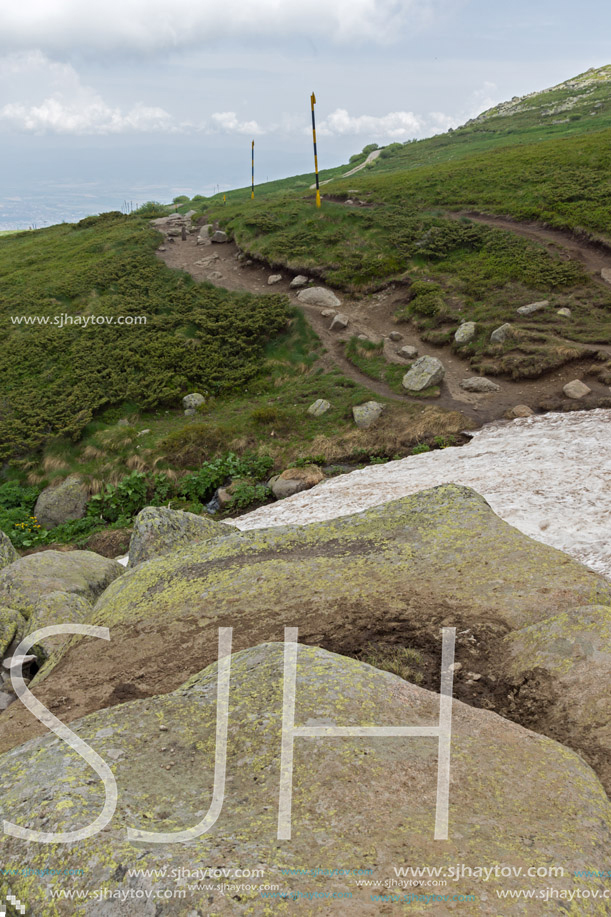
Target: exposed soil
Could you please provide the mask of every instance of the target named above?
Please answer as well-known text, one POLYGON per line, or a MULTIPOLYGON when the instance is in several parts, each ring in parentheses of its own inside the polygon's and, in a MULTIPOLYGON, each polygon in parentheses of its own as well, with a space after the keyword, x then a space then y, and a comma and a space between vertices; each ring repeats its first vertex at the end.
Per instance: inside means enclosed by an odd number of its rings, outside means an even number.
MULTIPOLYGON (((433 403, 444 409, 460 411, 480 424, 499 419, 511 408, 519 404, 526 404, 534 410, 549 410, 551 405, 557 410, 603 406, 610 396, 609 388, 588 373, 595 355, 602 347, 592 347, 585 359, 573 362, 537 379, 520 380, 496 379, 502 390, 493 394, 468 393, 460 388, 460 381, 475 374, 470 365, 447 348, 423 342, 413 327, 406 324, 396 325, 393 318, 397 306, 405 301, 405 289, 392 283, 383 291, 361 298, 350 298, 341 294, 341 311, 351 320, 347 330, 341 333, 330 331, 331 320, 322 316, 320 307, 304 305, 297 300, 297 291, 289 288, 294 273, 244 258, 234 242, 218 244, 207 241, 197 245, 197 234, 189 234, 185 241, 164 242, 158 255, 169 267, 186 271, 199 281, 207 281, 230 290, 259 294, 282 293, 302 309, 326 350, 321 362, 325 369, 339 368, 343 374, 377 395, 400 402, 433 403), (418 348, 419 355, 437 356, 447 368, 439 399, 414 398, 394 392, 385 383, 373 380, 349 362, 344 353, 346 342, 355 334, 364 334, 372 341, 384 340, 384 355, 389 362, 400 364, 406 363, 396 352, 401 346, 412 345, 418 348), (593 393, 578 403, 565 398, 562 389, 572 379, 585 378, 593 393), (282 281, 270 286, 267 278, 273 273, 282 273, 282 281), (389 339, 390 332, 399 330, 403 337, 397 344, 389 339)), ((495 218, 466 214, 471 218, 518 231, 542 242, 550 234, 549 245, 558 245, 557 235, 565 240, 566 257, 579 257, 599 279, 601 266, 611 266, 611 256, 586 242, 580 243, 561 233, 527 226, 523 227, 495 218)))

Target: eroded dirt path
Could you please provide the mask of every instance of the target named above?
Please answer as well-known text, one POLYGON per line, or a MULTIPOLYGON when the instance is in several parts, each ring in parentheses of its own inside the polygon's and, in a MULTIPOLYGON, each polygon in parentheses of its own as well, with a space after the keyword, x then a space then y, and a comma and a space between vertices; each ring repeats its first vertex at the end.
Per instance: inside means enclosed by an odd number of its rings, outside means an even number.
MULTIPOLYGON (((189 234, 186 240, 167 241, 161 245, 158 255, 169 267, 186 271, 199 281, 207 281, 232 291, 260 294, 283 293, 303 311, 325 348, 320 364, 326 369, 339 368, 342 373, 376 395, 398 401, 416 401, 420 404, 433 404, 448 410, 459 410, 480 424, 501 418, 507 410, 519 404, 525 404, 535 409, 552 397, 562 397, 562 387, 568 382, 583 375, 592 362, 592 356, 565 366, 539 379, 514 381, 500 378, 495 380, 500 386, 500 392, 492 394, 466 393, 460 386, 461 381, 474 375, 469 363, 451 352, 449 348, 425 343, 408 323, 396 325, 392 318, 398 305, 406 300, 405 287, 391 285, 381 292, 360 298, 351 298, 339 293, 342 303, 340 309, 351 321, 344 332, 330 331, 331 319, 321 315, 322 308, 299 303, 296 290, 291 290, 289 285, 294 275, 291 271, 273 268, 250 259, 240 260, 240 251, 234 243, 212 243, 208 239, 198 245, 197 234, 189 234), (415 399, 395 392, 384 383, 372 380, 349 362, 344 353, 346 343, 354 335, 363 334, 373 341, 383 340, 385 357, 390 362, 405 365, 406 361, 396 353, 404 345, 415 345, 420 355, 437 356, 445 366, 446 374, 440 397, 435 399, 415 399), (280 282, 270 285, 267 278, 276 273, 283 275, 280 282), (403 337, 399 342, 390 341, 392 331, 399 331, 403 337)), ((588 383, 595 398, 609 397, 609 388, 588 377, 588 383)), ((592 347, 592 355, 600 348, 592 347)))

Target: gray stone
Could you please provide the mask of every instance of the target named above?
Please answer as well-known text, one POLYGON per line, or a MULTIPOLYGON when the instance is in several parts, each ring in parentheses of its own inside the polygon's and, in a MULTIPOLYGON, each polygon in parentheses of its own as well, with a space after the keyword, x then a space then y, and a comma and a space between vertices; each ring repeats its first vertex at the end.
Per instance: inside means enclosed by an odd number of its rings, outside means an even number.
POLYGON ((505 417, 509 419, 526 418, 534 415, 534 411, 530 407, 526 405, 517 405, 510 409, 505 413, 505 417))
POLYGON ((419 392, 440 384, 445 375, 445 369, 439 358, 428 356, 423 356, 417 360, 403 378, 402 384, 405 390, 419 392))
POLYGON ((601 270, 601 276, 603 280, 607 283, 611 285, 611 269, 609 268, 605 268, 601 270))
MULTIPOLYGON (((442 845, 445 863, 461 862, 467 848, 488 864, 511 863, 515 878, 490 877, 475 907, 455 909, 439 900, 434 909, 418 908, 420 914, 489 917, 563 913, 546 907, 525 911, 520 903, 500 906, 496 892, 519 889, 538 895, 542 879, 526 875, 533 863, 584 863, 593 878, 574 877, 571 871, 557 887, 572 893, 581 888, 602 899, 607 883, 610 808, 595 773, 575 752, 493 713, 453 700, 449 839, 434 841, 437 742, 424 738, 295 739, 289 841, 278 843, 278 774, 281 767, 284 651, 280 642, 268 642, 235 652, 231 659, 230 720, 226 770, 230 795, 221 809, 215 832, 187 843, 157 844, 144 840, 126 843, 126 830, 171 831, 196 823, 206 812, 214 779, 218 665, 207 666, 173 692, 122 704, 78 720, 78 735, 106 761, 117 760, 119 801, 110 829, 53 850, 53 866, 70 873, 70 890, 84 896, 78 912, 81 917, 134 917, 215 915, 221 917, 284 912, 265 902, 257 907, 257 892, 215 895, 211 905, 203 892, 159 906, 169 885, 165 875, 185 875, 197 863, 257 865, 266 877, 277 876, 284 846, 302 873, 294 881, 283 877, 281 889, 309 900, 308 908, 287 909, 310 917, 408 913, 394 906, 372 909, 371 888, 361 887, 350 877, 320 875, 321 840, 328 851, 344 851, 353 864, 370 863, 375 850, 375 876, 392 876, 395 865, 407 861, 426 864, 442 845), (124 879, 125 861, 131 850, 148 877, 124 879), (332 892, 350 898, 350 907, 332 909, 324 899, 332 892), (142 899, 126 908, 116 904, 126 888, 142 899), (102 887, 112 899, 105 902, 92 898, 89 890, 102 887), (170 797, 174 821, 163 817, 170 797)), ((439 719, 439 695, 356 660, 300 643, 296 652, 296 726, 387 727, 390 731, 406 724, 428 728, 439 719)), ((14 823, 53 833, 89 823, 99 808, 100 793, 89 764, 48 733, 0 757, 3 810, 14 823)), ((20 865, 11 878, 11 892, 26 902, 28 915, 50 915, 47 883, 33 882, 29 871, 41 868, 40 846, 6 834, 3 838, 3 863, 20 865)), ((462 883, 441 891, 471 891, 474 884, 462 883)), ((595 904, 572 914, 604 914, 595 904)))
POLYGON ((332 291, 322 287, 312 287, 300 291, 297 295, 298 300, 305 305, 319 306, 323 308, 328 308, 339 307, 342 303, 339 299, 332 291))
POLYGON ((586 384, 579 380, 574 380, 564 385, 563 390, 564 394, 570 399, 579 400, 591 393, 591 389, 586 384))
POLYGON ((7 535, 2 531, 0 529, 0 570, 17 560, 20 556, 7 535))
POLYGON ((307 284, 309 280, 306 276, 302 275, 298 275, 292 279, 289 285, 291 289, 301 288, 307 284))
POLYGON ((267 281, 268 285, 273 285, 278 283, 282 281, 282 275, 280 274, 274 274, 269 276, 267 281))
POLYGON ((309 407, 307 412, 313 416, 317 417, 322 415, 328 411, 331 407, 331 404, 326 400, 322 399, 318 399, 309 407))
POLYGON ((493 343, 502 343, 508 338, 512 330, 512 326, 508 323, 506 323, 501 326, 493 331, 490 337, 490 341, 493 343))
POLYGON ((206 279, 213 283, 219 281, 223 279, 223 274, 218 271, 212 271, 206 275, 206 279))
POLYGON ((570 318, 572 315, 571 309, 565 307, 560 309, 557 312, 558 315, 563 317, 570 318))
POLYGON ((228 235, 224 231, 218 230, 212 234, 211 238, 211 242, 216 243, 228 243, 229 239, 228 235))
POLYGON ((361 405, 353 407, 352 411, 355 423, 361 429, 368 429, 376 423, 384 410, 384 405, 374 401, 370 401, 361 405))
POLYGON ((410 360, 417 358, 418 354, 418 349, 411 345, 405 345, 397 351, 398 355, 405 359, 410 360))
POLYGON ((520 307, 516 310, 518 314, 527 316, 543 310, 550 305, 548 300, 533 303, 520 307))
POLYGON ((474 339, 476 331, 476 323, 472 321, 462 323, 455 333, 454 339, 457 344, 461 345, 465 345, 469 343, 474 339))
POLYGON ((299 468, 288 468, 279 475, 274 477, 270 483, 271 489, 276 499, 283 499, 313 487, 324 479, 324 475, 318 466, 314 465, 309 465, 299 468))
POLYGON ((0 713, 7 709, 10 704, 14 702, 18 697, 13 693, 6 692, 2 691, 4 692, 0 692, 0 713))
POLYGON ((134 522, 134 529, 130 541, 128 566, 132 567, 145 561, 197 543, 232 534, 233 530, 223 523, 213 521, 207 516, 203 517, 192 513, 173 510, 163 507, 149 507, 144 508, 137 516, 134 522))
POLYGON ((492 381, 484 377, 478 377, 476 376, 465 379, 460 383, 460 387, 466 391, 480 393, 492 393, 500 391, 500 386, 492 381))
POLYGON ((321 311, 321 317, 328 318, 335 316, 337 314, 337 310, 331 309, 326 309, 321 311))
POLYGON ((191 417, 189 416, 193 416, 197 413, 195 408, 188 408, 184 410, 184 416, 191 417))
POLYGON ((396 331, 392 331, 389 335, 389 339, 394 342, 398 342, 402 340, 403 336, 400 332, 396 331))
POLYGON ((349 320, 347 316, 341 313, 337 313, 334 317, 330 326, 330 330, 342 330, 346 328, 349 324, 349 320))
POLYGON ((77 475, 71 475, 58 485, 46 488, 40 494, 35 504, 34 513, 40 525, 45 528, 50 529, 67 522, 84 518, 89 495, 86 487, 77 475))
POLYGON ((183 397, 182 401, 184 409, 196 409, 205 403, 205 396, 200 393, 191 393, 183 397))
MULTIPOLYGON (((55 591, 42 596, 37 603, 24 631, 24 636, 29 634, 41 628, 60 624, 85 622, 92 611, 92 604, 81 595, 60 591, 55 591)), ((59 634, 44 638, 37 643, 47 656, 58 651, 71 639, 71 635, 59 634)))

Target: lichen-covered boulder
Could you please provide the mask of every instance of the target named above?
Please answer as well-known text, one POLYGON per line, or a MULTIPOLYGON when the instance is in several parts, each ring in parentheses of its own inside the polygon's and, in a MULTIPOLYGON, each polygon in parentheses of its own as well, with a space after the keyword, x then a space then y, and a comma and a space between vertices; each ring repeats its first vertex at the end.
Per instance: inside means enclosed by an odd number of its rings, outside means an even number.
POLYGON ((7 535, 2 531, 0 531, 0 569, 1 569, 11 564, 18 559, 20 555, 18 553, 7 535))
MULTIPOLYGON (((37 695, 69 720, 128 698, 171 691, 214 659, 217 626, 233 626, 236 650, 281 637, 286 623, 298 625, 304 641, 351 653, 371 640, 437 645, 441 623, 458 626, 470 669, 476 664, 493 666, 489 673, 498 678, 496 651, 505 635, 568 609, 594 603, 611 604, 611 583, 561 552, 529 538, 497 517, 483 498, 467 487, 444 485, 348 516, 327 521, 239 532, 220 539, 189 545, 128 570, 111 584, 98 601, 88 623, 110 627, 111 641, 74 637, 57 668, 49 671, 37 695)), ((18 710, 10 721, 0 722, 0 751, 40 731, 40 725, 24 710, 18 710)))
POLYGON ((468 321, 461 324, 455 333, 454 338, 456 343, 461 346, 469 343, 474 339, 476 332, 476 323, 472 321, 468 321))
POLYGON ((163 507, 151 507, 143 508, 135 520, 129 548, 129 567, 134 566, 144 561, 195 543, 232 534, 232 529, 222 523, 215 522, 208 518, 191 513, 173 510, 163 507))
POLYGON ((40 494, 35 505, 34 514, 42 527, 50 529, 67 522, 83 518, 85 514, 88 500, 88 492, 86 487, 77 475, 71 475, 58 485, 45 488, 40 494))
POLYGON ((0 657, 4 656, 7 649, 17 634, 18 629, 24 624, 18 610, 4 606, 0 606, 0 657))
POLYGON ((562 731, 564 741, 568 740, 573 747, 589 747, 589 760, 596 760, 597 771, 604 784, 611 788, 611 617, 611 604, 573 608, 514 632, 504 638, 502 650, 506 672, 522 686, 530 676, 542 671, 547 677, 548 691, 543 684, 538 691, 540 704, 550 728, 562 731))
MULTIPOLYGON (((389 903, 372 900, 372 894, 386 895, 397 868, 420 863, 433 868, 459 863, 492 866, 486 884, 467 877, 451 881, 449 899, 439 896, 431 910, 436 916, 499 917, 498 890, 539 890, 542 879, 526 876, 529 867, 570 864, 562 878, 543 880, 565 894, 577 889, 603 892, 611 830, 609 803, 593 771, 577 754, 492 713, 453 702, 447 840, 434 840, 439 742, 427 737, 297 737, 294 741, 290 839, 277 839, 282 730, 283 646, 273 642, 233 655, 231 665, 225 788, 218 817, 209 831, 185 843, 157 843, 127 838, 127 830, 174 833, 195 827, 205 816, 211 804, 216 753, 224 747, 216 739, 217 665, 211 665, 173 693, 121 705, 78 721, 77 732, 112 768, 118 787, 118 804, 108 829, 78 843, 44 846, 4 834, 0 839, 3 869, 17 868, 10 889, 39 917, 107 917, 119 912, 117 897, 132 898, 126 912, 138 917, 191 917, 293 913, 296 897, 309 898, 304 914, 330 915, 328 894, 347 896, 336 912, 366 917, 375 913, 403 913, 403 891, 394 885, 389 903), (262 870, 256 878, 214 880, 203 893, 191 871, 199 864, 262 870), (116 899, 73 898, 64 904, 49 892, 64 888, 76 892, 103 888, 116 899), (321 849, 333 857, 322 866, 338 870, 332 877, 321 873, 321 849), (511 863, 512 875, 494 877, 494 865, 511 863), (67 871, 68 878, 41 872, 48 865, 67 871), (366 870, 367 885, 351 874, 354 867, 366 870), (186 892, 184 898, 163 896, 167 888, 186 892), (456 908, 456 895, 475 895, 456 908), (218 890, 221 883, 241 884, 239 888, 218 890), (135 861, 141 873, 130 876, 128 869, 135 861), (577 877, 579 870, 588 870, 590 878, 577 877)), ((386 672, 318 648, 300 647, 297 658, 295 726, 375 727, 436 726, 439 719, 439 697, 386 672)), ((56 738, 48 736, 20 746, 0 758, 1 807, 3 819, 39 832, 70 831, 93 822, 105 803, 102 785, 85 761, 56 738)), ((501 902, 503 917, 524 917, 524 901, 509 898, 501 902)), ((557 900, 537 901, 537 916, 557 915, 557 900)), ((604 914, 602 907, 587 914, 604 914)))
POLYGON ((374 425, 379 419, 384 409, 384 404, 374 401, 368 401, 366 403, 353 407, 352 412, 355 423, 359 429, 368 429, 374 425))
MULTIPOLYGON (((92 610, 92 604, 79 594, 60 591, 47 593, 41 597, 36 606, 24 629, 24 637, 41 628, 60 624, 85 622, 92 610)), ((54 652, 59 651, 72 636, 63 634, 46 637, 37 644, 46 656, 50 656, 54 652)))
MULTIPOLYGON (((45 551, 20 558, 0 572, 0 611, 8 609, 18 613, 16 636, 23 637, 29 630, 26 623, 31 619, 42 599, 51 593, 59 592, 80 596, 91 605, 116 578, 126 572, 120 563, 89 551, 45 551)), ((11 613, 11 621, 15 620, 11 613)))
POLYGON ((437 385, 442 381, 445 375, 445 369, 439 358, 428 356, 423 356, 415 361, 403 378, 402 385, 407 391, 420 392, 437 385))

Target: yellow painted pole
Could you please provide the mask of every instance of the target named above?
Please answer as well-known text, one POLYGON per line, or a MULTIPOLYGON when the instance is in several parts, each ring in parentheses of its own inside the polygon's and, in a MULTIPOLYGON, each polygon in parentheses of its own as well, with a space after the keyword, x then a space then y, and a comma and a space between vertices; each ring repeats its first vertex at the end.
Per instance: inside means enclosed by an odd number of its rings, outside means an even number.
POLYGON ((251 189, 251 199, 255 200, 254 199, 255 195, 254 174, 254 152, 255 142, 256 141, 252 140, 252 166, 251 189))
POLYGON ((314 93, 311 93, 311 100, 312 124, 314 152, 315 171, 316 183, 316 207, 320 209, 321 205, 319 175, 317 152, 316 125, 315 124, 315 110, 316 98, 314 93))

